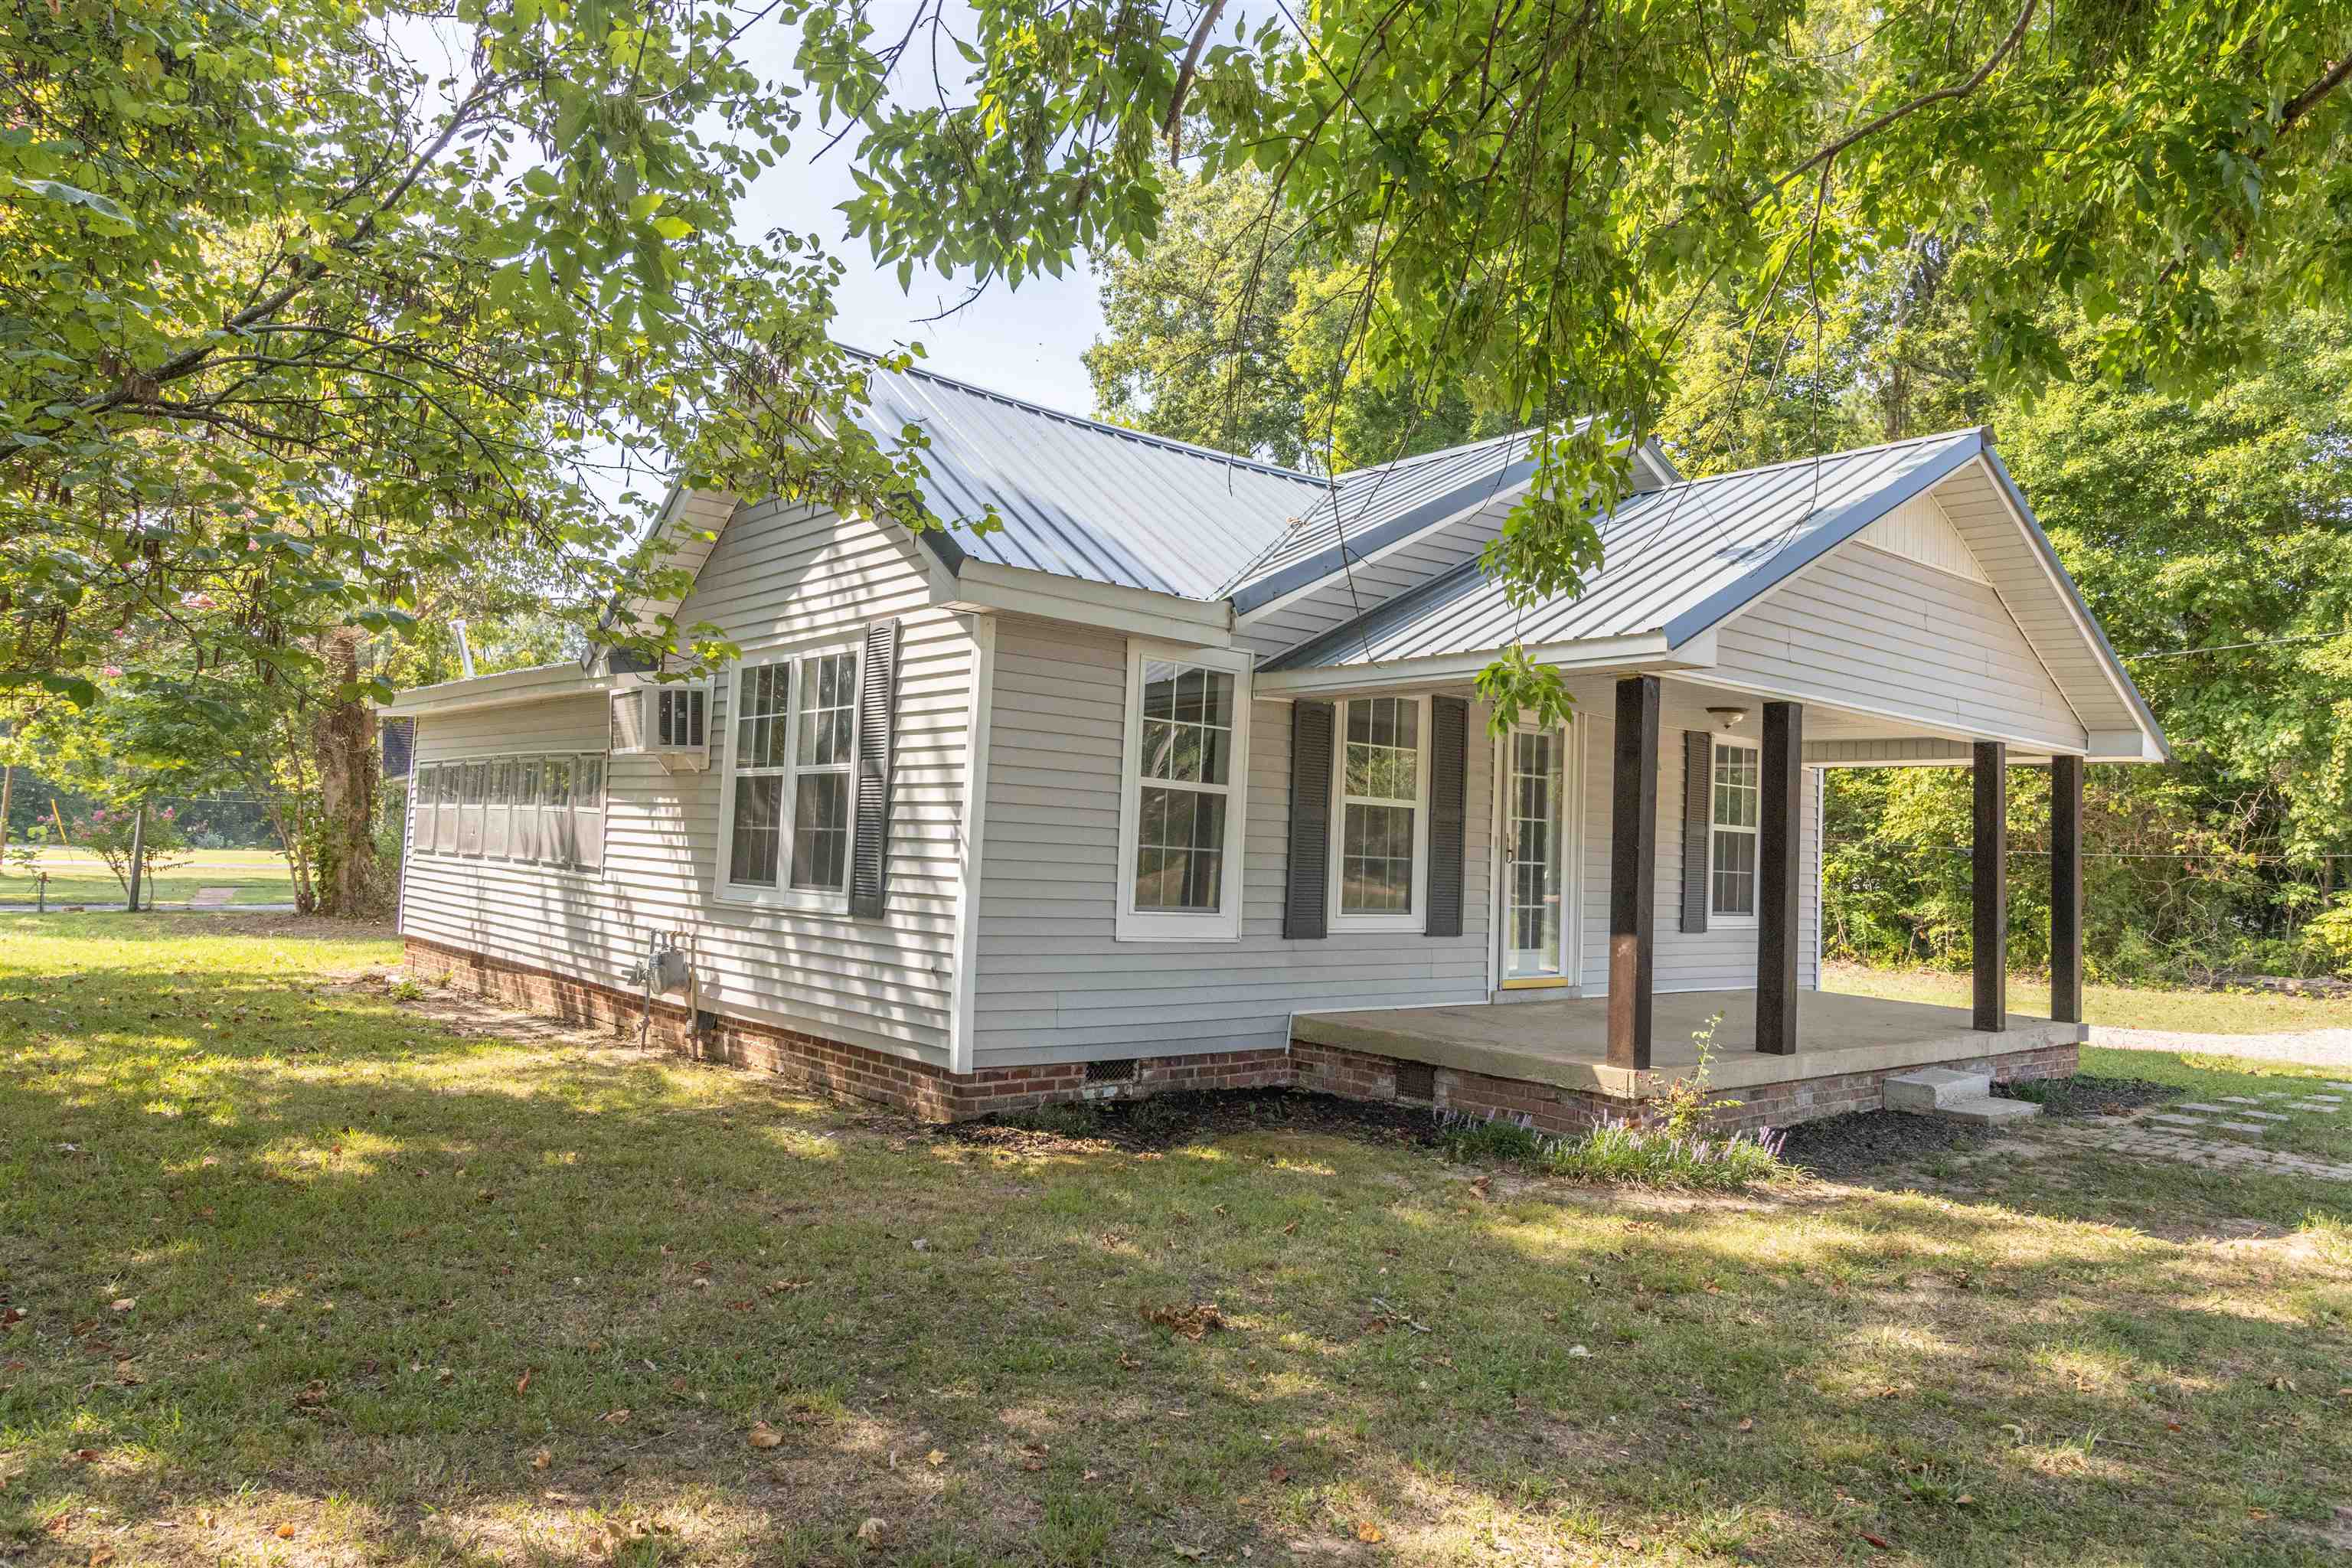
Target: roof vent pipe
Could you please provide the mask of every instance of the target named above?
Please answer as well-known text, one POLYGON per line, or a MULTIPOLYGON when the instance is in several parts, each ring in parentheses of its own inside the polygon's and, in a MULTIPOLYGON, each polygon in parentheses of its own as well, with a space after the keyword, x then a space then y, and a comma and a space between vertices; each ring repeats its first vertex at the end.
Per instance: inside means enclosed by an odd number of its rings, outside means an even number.
POLYGON ((466 623, 463 619, 453 619, 451 624, 460 659, 463 678, 468 679, 475 678, 476 672, 474 662, 467 635, 466 623))

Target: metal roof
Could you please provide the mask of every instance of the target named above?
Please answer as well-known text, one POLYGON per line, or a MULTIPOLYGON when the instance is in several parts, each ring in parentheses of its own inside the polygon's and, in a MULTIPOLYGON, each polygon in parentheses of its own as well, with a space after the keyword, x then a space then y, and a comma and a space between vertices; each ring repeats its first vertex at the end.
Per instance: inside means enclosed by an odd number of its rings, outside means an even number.
POLYGON ((860 420, 878 440, 891 441, 909 424, 929 434, 924 497, 934 514, 946 521, 975 521, 992 504, 1003 527, 982 535, 962 527, 919 535, 952 566, 967 558, 1208 601, 1327 495, 1327 484, 1313 476, 1063 413, 921 370, 890 371, 877 365, 870 371, 869 405, 860 420))
POLYGON ((1223 589, 1242 614, 1341 569, 1444 519, 1471 509, 1527 481, 1536 467, 1528 452, 1531 433, 1524 431, 1335 477, 1316 507, 1282 533, 1223 589))
POLYGON ((1987 449, 1983 430, 1972 429, 1687 481, 1637 495, 1599 521, 1604 563, 1577 595, 1519 607, 1474 560, 1266 664, 1269 670, 1327 668, 1489 651, 1520 642, 1532 647, 1645 633, 1663 633, 1669 647, 1678 647, 1987 449))

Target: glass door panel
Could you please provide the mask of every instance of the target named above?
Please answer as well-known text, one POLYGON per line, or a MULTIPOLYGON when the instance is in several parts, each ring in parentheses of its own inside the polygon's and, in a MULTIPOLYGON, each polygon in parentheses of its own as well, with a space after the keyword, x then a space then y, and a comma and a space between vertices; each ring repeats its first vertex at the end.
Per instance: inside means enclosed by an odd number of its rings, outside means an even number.
POLYGON ((1562 976, 1565 737, 1558 732, 1515 730, 1506 742, 1507 768, 1505 791, 1502 976, 1505 981, 1555 980, 1562 976))

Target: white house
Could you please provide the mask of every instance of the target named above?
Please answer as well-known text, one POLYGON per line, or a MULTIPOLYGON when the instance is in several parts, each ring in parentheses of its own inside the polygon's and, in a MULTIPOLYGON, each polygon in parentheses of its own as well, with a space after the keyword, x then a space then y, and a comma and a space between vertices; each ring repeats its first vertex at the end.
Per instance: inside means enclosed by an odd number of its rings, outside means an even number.
POLYGON ((407 691, 385 713, 413 721, 416 775, 400 908, 409 964, 539 1005, 634 1024, 650 994, 654 1026, 672 1044, 940 1117, 1087 1094, 1285 1082, 1517 1111, 1563 1127, 1618 1106, 1693 1059, 1690 1035, 1717 1016, 1715 1079, 1773 1122, 1876 1102, 1885 1075, 1925 1063, 1984 1062, 2003 1078, 2072 1070, 2080 1025, 2078 837, 2083 763, 2161 761, 2160 733, 1981 429, 1967 430, 1689 482, 1645 450, 1643 490, 1601 522, 1607 564, 1577 599, 1516 607, 1477 563, 1529 476, 1523 439, 1495 440, 1326 480, 1069 416, 923 372, 875 373, 874 426, 927 427, 932 510, 950 518, 996 508, 1000 531, 910 533, 888 521, 695 492, 674 497, 662 521, 697 576, 679 622, 715 622, 743 651, 715 680, 664 683, 604 656, 407 691), (2054 768, 2056 1019, 2010 1016, 1998 962, 1979 970, 1974 1014, 1819 994, 1820 774, 1825 766, 1974 765, 1979 781, 1978 952, 1999 954, 2004 921, 2001 768, 2054 768), (1570 675, 1579 716, 1566 728, 1492 734, 1472 679, 1513 642, 1570 675))

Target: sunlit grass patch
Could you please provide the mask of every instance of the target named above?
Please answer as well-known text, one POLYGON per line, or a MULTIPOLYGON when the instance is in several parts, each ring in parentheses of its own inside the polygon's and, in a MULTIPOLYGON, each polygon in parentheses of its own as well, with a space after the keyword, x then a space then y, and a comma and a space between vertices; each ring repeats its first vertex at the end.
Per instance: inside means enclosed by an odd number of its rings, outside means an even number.
POLYGON ((393 954, 385 942, 287 921, 248 930, 94 917, 17 925, 0 952, 0 1289, 24 1318, 1 1332, 0 1542, 31 1562, 229 1562, 1061 1564, 1853 1562, 2320 1562, 2303 1524, 2328 1515, 2324 1477, 2352 1471, 2352 1443, 2332 1402, 2352 1283, 2328 1194, 2306 1183, 2269 1249, 2162 1240, 2111 1220, 2143 1175, 2084 1161, 2062 1216, 2021 1166, 1998 1201, 1769 1183, 1748 1196, 1564 1184, 1525 1170, 1489 1183, 1429 1152, 1289 1130, 1198 1135, 1161 1152, 1070 1142, 1034 1155, 929 1135, 899 1121, 602 1038, 512 1037, 451 1016, 440 987, 411 999, 327 983, 393 954), (1195 1341, 1147 1314, 1211 1304, 1220 1318, 1195 1341))

